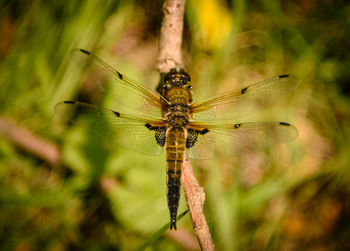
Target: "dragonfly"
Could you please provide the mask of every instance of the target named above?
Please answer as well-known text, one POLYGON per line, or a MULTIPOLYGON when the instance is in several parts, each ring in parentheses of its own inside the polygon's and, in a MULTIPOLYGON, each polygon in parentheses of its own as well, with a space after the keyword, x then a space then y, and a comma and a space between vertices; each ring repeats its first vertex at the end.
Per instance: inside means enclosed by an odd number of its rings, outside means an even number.
POLYGON ((117 103, 122 107, 127 107, 129 112, 124 112, 120 110, 113 110, 78 101, 65 101, 58 103, 55 107, 56 114, 71 122, 76 121, 76 114, 87 116, 89 122, 93 124, 94 132, 107 137, 112 142, 119 146, 135 151, 150 155, 160 155, 165 148, 166 154, 166 190, 168 207, 170 214, 170 229, 177 230, 176 221, 179 204, 183 161, 186 153, 192 159, 204 159, 227 158, 254 150, 288 142, 295 139, 298 134, 297 128, 286 122, 263 122, 235 123, 237 119, 271 105, 277 100, 284 97, 296 88, 298 81, 293 75, 281 75, 253 84, 241 89, 214 96, 197 101, 192 101, 192 89, 190 75, 181 68, 173 68, 163 77, 161 92, 151 91, 136 81, 126 76, 92 53, 83 49, 75 49, 72 53, 74 59, 88 61, 91 67, 98 70, 105 77, 111 80, 116 92, 120 94, 117 99, 117 103))

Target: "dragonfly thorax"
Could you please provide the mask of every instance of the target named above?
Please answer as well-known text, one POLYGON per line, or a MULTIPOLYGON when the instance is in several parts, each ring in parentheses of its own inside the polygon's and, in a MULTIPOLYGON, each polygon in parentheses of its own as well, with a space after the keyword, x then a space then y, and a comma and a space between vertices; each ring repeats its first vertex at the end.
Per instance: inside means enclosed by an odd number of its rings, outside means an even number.
POLYGON ((176 128, 182 127, 186 126, 189 122, 189 121, 186 116, 176 115, 172 116, 170 116, 168 120, 169 125, 176 128))
POLYGON ((189 105, 185 103, 179 103, 175 104, 171 104, 169 107, 169 112, 179 115, 186 113, 190 112, 189 111, 189 105))
POLYGON ((170 95, 170 100, 175 101, 177 101, 177 103, 173 103, 169 106, 167 116, 167 120, 170 126, 175 127, 182 127, 186 126, 189 122, 190 118, 188 101, 190 96, 189 96, 185 94, 184 95, 180 95, 178 96, 174 95, 170 95))

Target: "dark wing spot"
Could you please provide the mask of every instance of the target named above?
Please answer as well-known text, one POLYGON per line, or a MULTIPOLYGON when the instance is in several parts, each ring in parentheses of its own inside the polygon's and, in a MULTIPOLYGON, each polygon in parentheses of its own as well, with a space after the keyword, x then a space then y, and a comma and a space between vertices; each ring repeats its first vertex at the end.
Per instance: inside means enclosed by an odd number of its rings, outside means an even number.
POLYGON ((163 147, 165 145, 166 135, 166 128, 164 127, 160 127, 156 128, 154 127, 150 130, 156 130, 155 138, 158 144, 163 147))
POLYGON ((245 87, 247 88, 244 88, 241 90, 241 94, 243 94, 247 91, 248 87, 245 87))
POLYGON ((75 104, 77 102, 73 101, 64 101, 63 103, 71 104, 75 104))
POLYGON ((146 129, 147 128, 151 131, 156 131, 155 136, 155 138, 158 144, 163 147, 165 144, 166 136, 166 132, 167 128, 165 127, 153 127, 151 124, 147 123, 145 125, 146 129))
POLYGON ((90 52, 86 50, 82 49, 80 49, 81 52, 86 54, 90 55, 90 52))
POLYGON ((290 76, 287 74, 283 75, 280 75, 279 78, 286 78, 290 76))
POLYGON ((121 73, 117 72, 118 76, 121 80, 123 79, 123 75, 121 73))
POLYGON ((236 129, 240 127, 242 125, 240 124, 235 124, 234 127, 236 129))
POLYGON ((146 125, 145 123, 146 128, 150 129, 148 130, 153 130, 153 126, 152 128, 151 124, 147 123, 146 125))
POLYGON ((112 112, 118 117, 120 117, 120 113, 116 112, 112 112))
POLYGON ((290 124, 285 122, 281 122, 278 124, 285 126, 290 126, 290 124))
POLYGON ((198 131, 198 134, 199 132, 202 136, 203 135, 209 132, 210 131, 206 128, 201 131, 198 131))
POLYGON ((198 138, 198 132, 200 131, 196 131, 192 129, 188 129, 187 134, 186 144, 186 148, 190 148, 193 147, 196 142, 198 138))

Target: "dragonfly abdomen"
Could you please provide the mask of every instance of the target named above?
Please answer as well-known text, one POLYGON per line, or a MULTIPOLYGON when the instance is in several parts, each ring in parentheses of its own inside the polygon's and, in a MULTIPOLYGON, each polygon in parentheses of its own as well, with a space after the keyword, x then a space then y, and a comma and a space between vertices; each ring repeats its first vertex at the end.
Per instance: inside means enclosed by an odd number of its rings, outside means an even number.
POLYGON ((166 157, 167 165, 167 194, 168 206, 170 213, 170 218, 171 222, 170 225, 170 229, 174 228, 176 231, 176 220, 179 203, 180 196, 181 178, 183 159, 185 148, 186 141, 184 129, 172 127, 168 129, 166 139, 166 145, 167 159, 166 157))

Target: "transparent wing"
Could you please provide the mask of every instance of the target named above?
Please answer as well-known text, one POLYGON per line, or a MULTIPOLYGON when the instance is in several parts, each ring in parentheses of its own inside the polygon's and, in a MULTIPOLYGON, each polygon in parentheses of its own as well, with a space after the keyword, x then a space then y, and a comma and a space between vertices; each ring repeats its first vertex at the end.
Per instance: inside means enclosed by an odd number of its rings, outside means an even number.
POLYGON ((297 129, 292 125, 282 122, 262 122, 258 123, 247 123, 227 125, 210 125, 192 124, 191 127, 200 130, 207 129, 203 135, 199 134, 196 142, 192 148, 187 149, 190 158, 197 159, 205 159, 226 158, 241 154, 249 151, 261 149, 290 141, 296 138, 298 134, 297 129))
POLYGON ((168 102, 160 95, 156 92, 154 92, 145 88, 138 82, 127 77, 119 72, 107 63, 95 55, 85 50, 81 49, 74 49, 71 53, 72 59, 79 65, 83 65, 88 62, 91 68, 97 70, 97 73, 100 74, 99 78, 105 78, 110 80, 113 82, 112 89, 115 98, 115 102, 119 103, 126 107, 130 108, 140 113, 148 114, 148 116, 160 117, 161 115, 162 104, 168 104, 168 102))
POLYGON ((158 127, 165 123, 161 120, 157 120, 125 115, 108 109, 99 108, 89 104, 73 101, 65 101, 58 103, 55 107, 55 113, 62 117, 68 121, 74 122, 76 115, 82 115, 87 117, 91 124, 90 129, 91 127, 92 132, 103 137, 108 139, 112 142, 119 146, 135 151, 151 155, 156 155, 162 153, 162 147, 158 145, 155 136, 156 130, 149 130, 146 126, 146 124, 158 127))
POLYGON ((203 120, 216 119, 236 119, 245 116, 262 108, 270 105, 279 99, 284 97, 296 87, 298 83, 297 79, 293 76, 289 75, 280 75, 254 84, 242 89, 213 97, 191 104, 191 110, 193 114, 193 119, 203 120))

